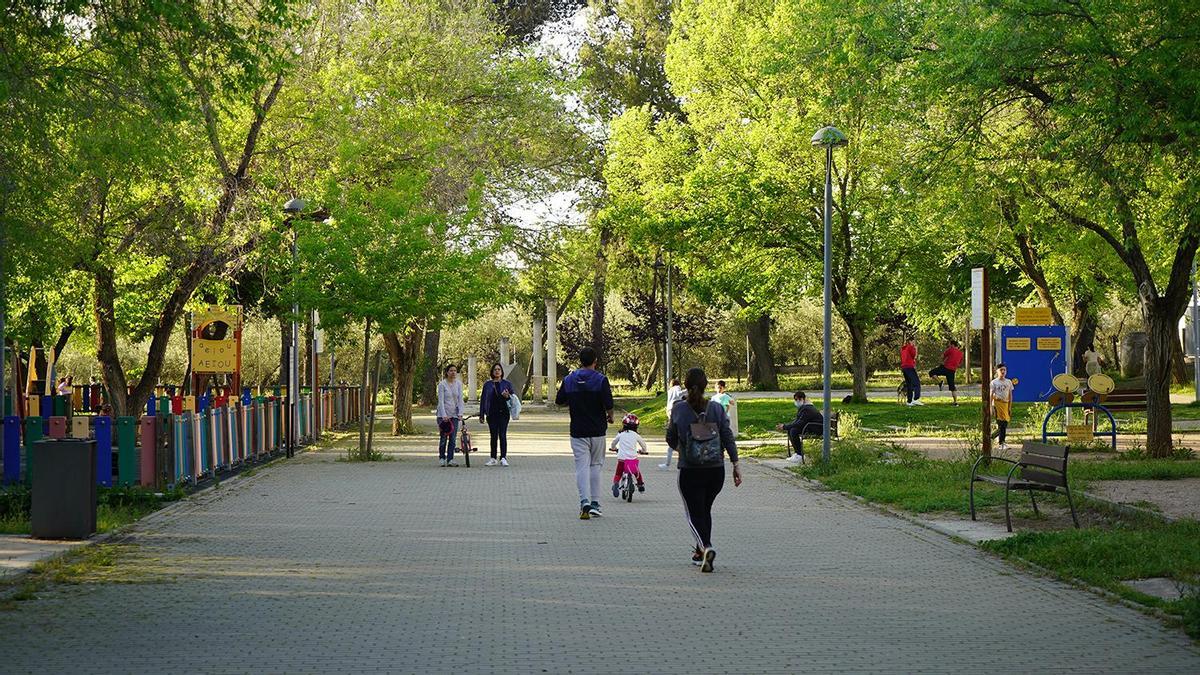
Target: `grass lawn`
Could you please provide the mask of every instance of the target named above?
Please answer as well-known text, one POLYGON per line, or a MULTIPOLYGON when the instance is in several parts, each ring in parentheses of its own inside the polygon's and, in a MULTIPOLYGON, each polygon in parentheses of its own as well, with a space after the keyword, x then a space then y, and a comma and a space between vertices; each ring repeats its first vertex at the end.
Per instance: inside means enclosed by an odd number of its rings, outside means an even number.
MULTIPOLYGON (((1151 518, 1118 517, 1104 518, 1105 526, 1045 532, 1024 532, 1008 540, 985 543, 984 547, 1007 557, 1030 561, 1067 578, 1075 578, 1145 604, 1160 607, 1177 618, 1190 634, 1200 639, 1200 594, 1169 602, 1146 596, 1122 584, 1121 580, 1159 576, 1200 584, 1200 523, 1188 520, 1166 525, 1151 518)), ((968 494, 971 462, 931 460, 916 452, 875 440, 859 439, 836 442, 830 463, 817 462, 794 469, 802 475, 820 481, 829 487, 914 513, 950 512, 965 515, 969 513, 968 494)), ((1200 477, 1200 460, 1126 459, 1118 458, 1070 464, 1072 490, 1085 489, 1091 481, 1121 479, 1168 479, 1200 477)), ((976 489, 976 506, 983 510, 1003 504, 1003 491, 989 486, 976 489)), ((785 446, 768 446, 757 450, 763 456, 784 456, 785 446)), ((1091 507, 1083 503, 1081 511, 1091 507)))
POLYGON ((982 546, 1007 558, 1029 561, 1068 579, 1074 578, 1143 604, 1162 608, 1174 616, 1192 637, 1200 639, 1200 594, 1190 594, 1177 601, 1168 601, 1141 593, 1123 584, 1123 580, 1164 577, 1193 584, 1200 584, 1200 522, 1180 521, 1172 524, 1152 523, 1102 530, 1092 529, 1021 533, 1011 539, 984 542, 982 546))
MULTIPOLYGON (((818 480, 832 488, 852 493, 876 502, 891 505, 913 513, 944 512, 969 513, 968 490, 972 462, 931 460, 913 450, 869 439, 837 441, 834 445, 830 463, 824 464, 818 460, 797 469, 801 475, 818 480)), ((1118 456, 1112 459, 1070 463, 1068 472, 1073 490, 1086 490, 1091 481, 1106 480, 1200 478, 1200 460, 1144 459, 1123 459, 1118 456)), ((1002 490, 984 486, 976 491, 976 504, 985 506, 1003 504, 1002 490)), ((761 448, 759 456, 784 457, 787 447, 780 445, 761 448)), ((1000 465, 989 472, 998 473, 1000 465)))
MULTIPOLYGON (((841 413, 840 431, 843 436, 853 436, 857 431, 866 436, 899 437, 928 436, 958 436, 975 430, 979 424, 982 402, 975 398, 961 400, 957 408, 947 399, 931 399, 922 407, 908 407, 891 400, 873 400, 866 403, 833 403, 833 409, 841 413)), ((773 427, 793 418, 795 410, 791 399, 748 398, 745 394, 737 400, 740 437, 745 438, 767 438, 780 436, 773 427)), ((665 395, 654 398, 631 398, 622 401, 622 406, 638 415, 642 424, 656 431, 663 429, 666 421, 665 395)), ((1013 410, 1013 429, 1040 428, 1042 417, 1047 409, 1046 404, 1016 403, 1013 410)), ((1136 413, 1116 414, 1119 433, 1145 433, 1145 415, 1136 413)), ((1173 416, 1184 419, 1191 415, 1200 418, 1200 406, 1173 405, 1173 416)), ((1057 430, 1061 430, 1062 414, 1056 416, 1057 430)), ((1103 431, 1108 424, 1105 420, 1099 429, 1103 431)))

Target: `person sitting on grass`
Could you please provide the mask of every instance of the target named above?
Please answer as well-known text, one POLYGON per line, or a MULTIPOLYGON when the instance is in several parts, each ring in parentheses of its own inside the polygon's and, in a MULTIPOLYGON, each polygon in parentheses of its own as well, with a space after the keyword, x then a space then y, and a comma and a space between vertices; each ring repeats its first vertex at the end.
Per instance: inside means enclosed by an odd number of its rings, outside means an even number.
POLYGON ((807 398, 804 391, 796 391, 793 396, 795 406, 797 410, 795 417, 791 422, 777 425, 776 429, 787 432, 789 440, 789 452, 788 461, 797 464, 804 462, 802 442, 803 436, 823 435, 824 423, 824 417, 807 398))

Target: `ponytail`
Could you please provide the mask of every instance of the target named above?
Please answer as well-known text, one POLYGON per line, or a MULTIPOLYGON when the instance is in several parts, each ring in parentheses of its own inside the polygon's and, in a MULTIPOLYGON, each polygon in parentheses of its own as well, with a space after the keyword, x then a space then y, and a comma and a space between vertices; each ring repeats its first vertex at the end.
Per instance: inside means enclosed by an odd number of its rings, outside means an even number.
POLYGON ((708 383, 707 378, 702 368, 696 367, 689 369, 685 377, 686 399, 690 407, 699 414, 705 411, 708 401, 704 395, 708 383))

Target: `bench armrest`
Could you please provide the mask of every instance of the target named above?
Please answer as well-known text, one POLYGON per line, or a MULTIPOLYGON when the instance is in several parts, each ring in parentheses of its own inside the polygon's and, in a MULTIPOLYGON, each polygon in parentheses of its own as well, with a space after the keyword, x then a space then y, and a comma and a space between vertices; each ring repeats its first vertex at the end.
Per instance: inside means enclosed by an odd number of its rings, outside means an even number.
POLYGON ((1003 457, 985 456, 981 455, 973 464, 971 474, 971 479, 973 482, 977 473, 977 469, 980 463, 986 460, 999 461, 1006 462, 1015 465, 1020 465, 1017 461, 1003 457))

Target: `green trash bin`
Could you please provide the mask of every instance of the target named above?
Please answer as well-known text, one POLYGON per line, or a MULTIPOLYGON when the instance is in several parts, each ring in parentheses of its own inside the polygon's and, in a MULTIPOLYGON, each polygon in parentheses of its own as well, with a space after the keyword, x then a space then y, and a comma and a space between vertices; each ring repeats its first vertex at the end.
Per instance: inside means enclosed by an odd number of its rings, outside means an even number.
POLYGON ((96 463, 97 444, 95 440, 65 438, 40 440, 32 446, 38 469, 32 478, 31 537, 41 539, 86 539, 96 531, 97 496, 96 463))

